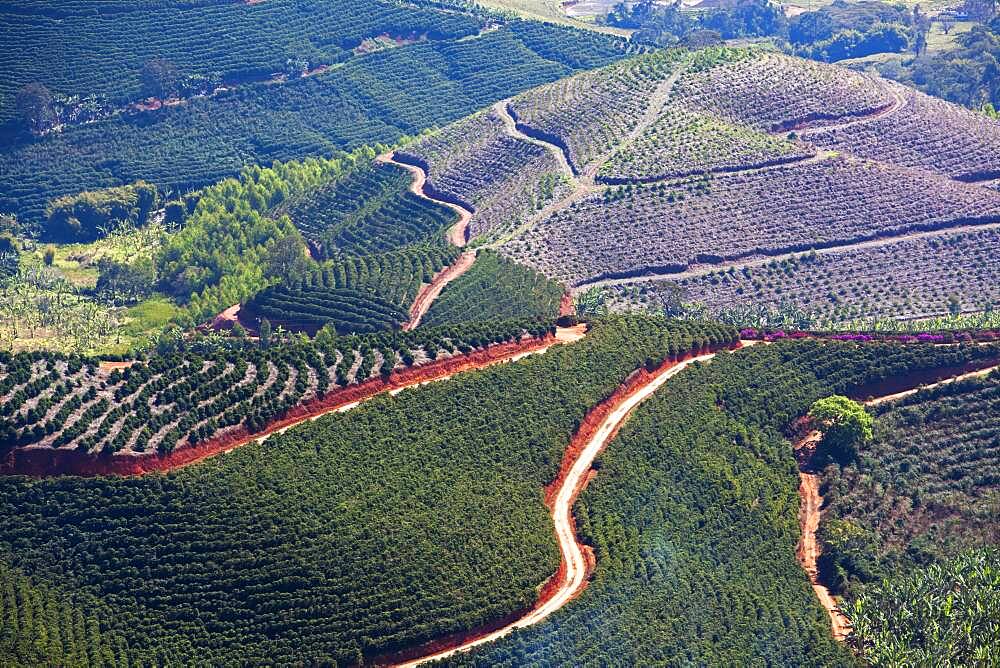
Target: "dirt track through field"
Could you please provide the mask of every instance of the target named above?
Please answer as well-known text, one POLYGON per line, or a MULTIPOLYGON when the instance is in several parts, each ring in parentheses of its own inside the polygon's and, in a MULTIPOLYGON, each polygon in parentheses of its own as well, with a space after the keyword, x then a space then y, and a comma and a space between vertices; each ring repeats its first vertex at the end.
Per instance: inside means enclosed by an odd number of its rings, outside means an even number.
POLYGON ((420 289, 409 311, 410 319, 401 327, 405 331, 411 331, 416 328, 434 301, 440 294, 446 285, 459 276, 465 273, 474 263, 476 256, 474 251, 468 251, 461 254, 453 264, 446 267, 436 274, 430 284, 424 284, 420 289))
MULTIPOLYGON (((606 409, 606 414, 591 434, 586 434, 581 448, 570 462, 564 461, 551 504, 554 528, 562 556, 562 563, 554 578, 558 579, 554 588, 551 581, 543 588, 544 594, 527 613, 500 628, 462 639, 453 646, 435 649, 424 655, 394 665, 409 668, 430 661, 439 660, 501 638, 518 629, 534 625, 544 620, 578 595, 586 586, 593 558, 588 548, 578 543, 573 519, 572 508, 579 493, 585 486, 591 473, 594 460, 613 438, 634 409, 669 380, 692 363, 710 361, 717 353, 706 353, 663 366, 654 374, 639 375, 640 381, 631 387, 627 384, 591 413, 606 409)), ((574 453, 574 443, 567 452, 574 453)))
MULTIPOLYGON (((795 450, 800 456, 799 486, 800 506, 799 519, 801 536, 796 549, 796 557, 806 574, 819 601, 830 617, 832 634, 836 640, 844 642, 852 630, 850 621, 841 610, 837 601, 827 587, 819 581, 818 559, 822 551, 817 538, 817 533, 822 516, 823 498, 820 493, 821 476, 813 470, 809 460, 821 437, 819 431, 812 431, 795 445, 795 450)), ((1000 366, 991 367, 962 374, 920 387, 873 398, 866 401, 866 405, 873 406, 907 397, 923 389, 928 389, 975 377, 981 377, 997 370, 1000 366)))

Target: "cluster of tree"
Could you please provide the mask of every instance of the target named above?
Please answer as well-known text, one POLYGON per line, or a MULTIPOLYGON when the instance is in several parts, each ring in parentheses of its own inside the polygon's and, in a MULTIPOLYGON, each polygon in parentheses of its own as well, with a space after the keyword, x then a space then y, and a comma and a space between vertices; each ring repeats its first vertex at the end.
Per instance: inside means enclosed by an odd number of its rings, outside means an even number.
POLYGON ((557 316, 564 291, 562 285, 531 269, 518 264, 487 248, 479 252, 472 267, 461 276, 447 285, 439 297, 435 300, 422 322, 429 325, 472 321, 483 318, 534 318, 550 320, 557 316))
POLYGON ((46 209, 46 220, 44 231, 46 237, 59 242, 86 242, 95 240, 106 234, 114 224, 123 221, 139 226, 145 224, 158 199, 157 187, 145 181, 138 181, 130 185, 115 187, 60 197, 50 201, 46 209))
POLYGON ((680 44, 698 49, 726 39, 753 37, 773 37, 796 55, 829 62, 881 53, 899 53, 913 45, 919 54, 926 48, 926 37, 930 27, 930 18, 916 6, 912 11, 906 7, 873 0, 851 3, 844 0, 837 0, 828 6, 787 19, 781 5, 770 0, 739 0, 731 5, 701 10, 686 9, 680 2, 664 5, 645 0, 633 4, 619 3, 606 18, 611 25, 636 29, 632 39, 645 43, 659 45, 680 44))
POLYGON ((12 549, 12 563, 40 583, 55 583, 68 595, 89 591, 107 607, 106 628, 128 640, 129 664, 182 665, 201 662, 221 665, 272 663, 357 665, 381 654, 500 618, 534 602, 538 586, 556 570, 560 558, 540 489, 556 476, 566 443, 587 413, 648 358, 666 357, 701 343, 733 341, 736 330, 711 324, 672 323, 652 318, 622 318, 598 323, 583 341, 526 359, 365 403, 345 414, 334 414, 171 475, 124 478, 0 478, 0 550, 12 549))
POLYGON ((731 8, 693 12, 685 9, 679 0, 665 5, 649 0, 641 0, 635 3, 618 3, 607 16, 607 22, 613 26, 634 29, 633 40, 641 43, 663 46, 681 43, 697 48, 725 39, 771 36, 787 34, 788 26, 781 6, 768 0, 740 0, 731 8))
POLYGON ((798 469, 783 431, 817 400, 836 392, 852 394, 872 382, 921 369, 951 365, 955 352, 944 347, 788 341, 726 354, 680 373, 639 408, 599 459, 599 473, 589 482, 575 508, 576 525, 585 543, 593 547, 597 560, 596 572, 586 591, 552 618, 475 651, 451 665, 573 665, 583 662, 622 665, 851 665, 852 657, 830 636, 829 621, 793 554, 798 538, 798 469))
POLYGON ((970 30, 955 36, 953 48, 923 54, 913 60, 880 64, 876 67, 882 75, 909 84, 929 94, 975 109, 997 108, 1000 104, 1000 71, 997 64, 1000 59, 1000 17, 988 24, 975 26, 970 30))

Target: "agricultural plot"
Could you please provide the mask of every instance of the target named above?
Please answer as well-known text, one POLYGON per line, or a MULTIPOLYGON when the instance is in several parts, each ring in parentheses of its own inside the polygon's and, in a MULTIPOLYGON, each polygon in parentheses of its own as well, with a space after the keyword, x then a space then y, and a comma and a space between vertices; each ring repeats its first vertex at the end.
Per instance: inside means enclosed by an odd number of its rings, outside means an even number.
POLYGON ((457 221, 457 215, 449 208, 429 201, 411 192, 412 175, 404 169, 393 164, 369 164, 360 166, 322 188, 309 192, 279 210, 280 215, 286 213, 310 244, 314 255, 319 258, 332 258, 344 255, 363 255, 396 249, 409 245, 437 241, 443 243, 444 232, 457 221))
POLYGON ((6 46, 0 58, 0 122, 10 119, 15 91, 22 85, 38 82, 65 96, 104 97, 115 103, 136 99, 141 95, 141 69, 149 59, 164 58, 175 64, 181 78, 200 77, 216 84, 263 77, 286 70, 288 60, 304 61, 309 68, 349 60, 352 49, 366 39, 382 35, 403 38, 453 39, 478 33, 483 20, 464 14, 401 6, 375 0, 306 3, 272 0, 261 3, 227 2, 161 3, 144 7, 108 7, 106 2, 81 2, 71 6, 0 7, 0 39, 6 46))
POLYGON ((825 148, 846 152, 861 157, 919 168, 964 181, 979 181, 1000 178, 1000 121, 899 85, 886 83, 904 102, 898 110, 867 122, 829 130, 810 132, 806 139, 825 148))
POLYGON ((733 125, 707 114, 694 112, 669 104, 653 124, 632 142, 620 147, 600 169, 597 175, 598 182, 615 184, 659 180, 703 173, 737 171, 791 162, 815 155, 814 148, 742 126, 733 125))
POLYGON ((8 355, 0 357, 0 443, 21 447, 74 448, 89 452, 117 453, 166 452, 224 434, 241 425, 253 433, 304 401, 395 369, 496 343, 544 333, 549 327, 544 324, 509 321, 427 329, 412 333, 375 334, 364 337, 321 337, 314 343, 299 343, 260 348, 237 348, 201 354, 195 352, 166 354, 109 372, 88 358, 43 353, 8 355))
POLYGON ((561 285, 532 270, 517 264, 490 250, 484 250, 479 252, 472 267, 457 279, 447 285, 421 322, 427 325, 439 325, 487 319, 526 318, 541 320, 552 320, 557 316, 564 291, 561 285))
POLYGON ((997 353, 969 348, 807 342, 778 343, 718 356, 708 364, 693 366, 675 377, 638 409, 600 457, 600 470, 582 493, 574 508, 577 530, 596 555, 596 573, 583 594, 547 620, 452 660, 456 665, 852 665, 853 657, 830 636, 830 624, 793 553, 798 540, 799 482, 790 445, 780 434, 818 398, 864 386, 873 381, 997 353))
POLYGON ((970 379, 919 392, 904 399, 875 406, 874 441, 861 447, 859 459, 849 466, 827 468, 823 476, 827 509, 825 529, 820 531, 829 546, 827 570, 835 590, 846 591, 858 583, 873 582, 895 574, 899 567, 924 566, 929 560, 949 557, 966 548, 1000 543, 1000 523, 995 512, 1000 493, 1000 426, 996 418, 1000 411, 1000 375, 994 373, 990 377, 970 379))
POLYGON ((396 152, 396 159, 421 166, 428 173, 427 186, 430 194, 441 200, 454 202, 475 213, 470 223, 470 238, 498 235, 515 227, 548 202, 565 194, 567 187, 556 158, 544 147, 512 137, 505 132, 502 119, 491 109, 450 125, 396 152))
POLYGON ((766 131, 784 131, 807 125, 820 125, 837 120, 866 115, 888 108, 894 100, 885 83, 875 77, 830 65, 755 49, 724 49, 699 51, 691 68, 683 74, 674 86, 671 102, 690 110, 709 113, 766 131))
MULTIPOLYGON (((83 591, 105 603, 102 631, 124 641, 122 665, 369 664, 379 655, 504 617, 535 601, 538 587, 559 567, 559 553, 540 489, 557 476, 564 448, 589 409, 613 392, 635 368, 703 345, 733 342, 737 331, 720 325, 631 318, 601 322, 580 342, 525 359, 368 402, 344 414, 332 414, 203 463, 161 476, 48 479, 0 477, 0 553, 10 556, 12 566, 69 596, 83 591)), ((65 636, 68 623, 50 614, 45 622, 65 636)))
POLYGON ((606 153, 623 140, 642 118, 657 87, 668 79, 683 58, 679 52, 661 51, 641 56, 597 71, 585 73, 541 87, 515 99, 509 104, 509 109, 522 131, 562 147, 574 172, 580 173, 589 162, 606 153))
POLYGON ((1000 221, 1000 198, 992 191, 914 170, 836 156, 807 164, 783 166, 767 170, 646 186, 618 188, 590 196, 557 213, 502 247, 503 253, 562 282, 579 285, 607 278, 627 278, 649 273, 676 273, 700 262, 716 262, 820 248, 968 223, 1000 221))
POLYGON ((323 287, 296 287, 272 286, 258 293, 240 308, 240 317, 256 323, 266 319, 273 325, 279 325, 291 331, 315 334, 322 326, 331 325, 339 335, 398 329, 407 318, 405 311, 369 292, 346 289, 331 289, 323 287))
POLYGON ((498 100, 585 69, 610 64, 628 53, 621 39, 556 26, 517 21, 472 40, 421 43, 382 51, 351 60, 326 72, 276 85, 253 85, 136 116, 122 116, 0 146, 0 212, 13 212, 24 222, 42 221, 47 200, 58 196, 146 179, 164 190, 185 192, 236 174, 245 164, 332 155, 364 145, 385 143, 460 119, 498 100))
POLYGON ((790 306, 807 313, 817 320, 833 324, 863 318, 878 317, 915 319, 945 314, 954 309, 982 311, 1000 303, 1000 266, 995 260, 1000 254, 1000 231, 991 229, 927 239, 904 240, 884 246, 850 249, 819 254, 807 253, 791 259, 733 269, 673 282, 637 283, 609 288, 615 309, 644 306, 658 309, 676 300, 678 287, 684 300, 706 305, 711 313, 719 314, 748 305, 771 308, 790 306))

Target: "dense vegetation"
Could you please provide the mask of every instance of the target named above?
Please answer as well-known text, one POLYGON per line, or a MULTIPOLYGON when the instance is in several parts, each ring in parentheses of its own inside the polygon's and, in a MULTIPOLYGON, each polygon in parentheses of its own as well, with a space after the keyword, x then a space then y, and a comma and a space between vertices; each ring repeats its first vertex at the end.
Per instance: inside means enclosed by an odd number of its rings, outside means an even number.
POLYGON ((544 354, 370 402, 345 414, 335 414, 168 476, 129 478, 0 479, 0 549, 10 550, 13 564, 41 583, 56 583, 62 591, 87 593, 100 598, 109 611, 108 623, 128 641, 130 663, 347 663, 494 619, 533 602, 539 585, 555 571, 559 557, 540 489, 555 476, 566 444, 586 412, 647 359, 661 359, 696 345, 733 340, 736 330, 709 324, 673 323, 651 319, 625 319, 599 323, 581 343, 555 347, 544 354))
POLYGON ((472 267, 457 279, 448 284, 421 322, 428 325, 445 324, 497 318, 536 318, 542 320, 552 320, 558 313, 564 290, 562 286, 530 269, 517 264, 490 250, 484 250, 479 252, 472 267))
POLYGON ((443 242, 444 231, 457 221, 457 214, 449 208, 432 202, 411 192, 410 187, 413 177, 407 170, 392 164, 365 164, 320 188, 312 190, 281 208, 281 213, 286 213, 309 242, 317 258, 370 254, 396 249, 408 245, 434 241, 443 242))
POLYGON ((990 378, 966 380, 923 392, 876 408, 875 441, 861 449, 859 460, 850 466, 827 468, 823 480, 828 511, 821 533, 825 547, 820 571, 836 593, 863 592, 859 587, 983 544, 1000 544, 1000 525, 996 522, 1000 488, 1000 426, 995 422, 1000 405, 1000 376, 993 374, 990 378))
POLYGON ((684 371, 640 407, 598 461, 599 472, 582 494, 575 508, 578 530, 597 555, 596 576, 580 597, 542 623, 451 662, 486 666, 610 664, 783 665, 852 665, 851 657, 830 636, 829 623, 793 554, 799 535, 796 462, 781 430, 819 398, 835 393, 847 393, 871 382, 985 353, 974 348, 806 342, 780 343, 717 356, 711 363, 684 371))
POLYGON ((123 639, 119 634, 107 632, 107 625, 93 613, 101 607, 88 597, 81 597, 87 604, 76 603, 61 595, 56 589, 38 585, 16 568, 12 567, 5 556, 0 562, 0 663, 9 666, 61 665, 66 666, 109 665, 122 664, 127 658, 123 639))
POLYGON ((482 22, 469 15, 407 7, 377 0, 313 3, 290 0, 277 0, 251 5, 242 2, 158 3, 153 7, 108 7, 106 2, 81 2, 65 6, 0 7, 0 38, 7 45, 0 66, 0 121, 10 119, 14 91, 23 84, 40 83, 72 101, 90 98, 91 105, 117 104, 159 92, 168 95, 186 92, 211 92, 215 86, 285 72, 297 74, 302 70, 348 60, 363 40, 385 34, 401 38, 452 39, 477 33, 482 22), (176 71, 166 91, 153 91, 143 79, 143 65, 156 58, 168 60, 176 71))
POLYGON ((273 325, 280 325, 289 330, 314 333, 326 325, 331 325, 339 334, 360 333, 369 333, 387 329, 398 329, 408 317, 403 310, 371 293, 356 290, 306 286, 288 287, 279 285, 267 288, 257 294, 241 307, 240 316, 253 324, 266 319, 273 325))
POLYGON ((41 221, 47 201, 58 196, 146 179, 163 191, 185 191, 234 175, 247 163, 264 164, 308 156, 328 156, 366 144, 395 141, 402 136, 461 118, 495 101, 579 70, 605 65, 623 56, 626 48, 620 39, 539 23, 515 22, 471 40, 422 43, 380 51, 348 62, 326 72, 276 85, 250 85, 147 113, 116 117, 35 138, 25 138, 0 146, 0 211, 15 212, 22 221, 41 221))
MULTIPOLYGON (((411 333, 388 333, 339 337, 326 330, 313 342, 297 340, 287 344, 261 326, 259 346, 238 338, 223 346, 187 346, 180 340, 161 350, 147 362, 139 362, 126 368, 107 371, 88 358, 44 353, 4 354, 0 381, 0 442, 6 448, 36 444, 56 448, 64 447, 105 453, 158 451, 164 453, 242 428, 255 433, 292 408, 332 391, 405 367, 502 342, 519 340, 525 335, 542 336, 550 327, 536 321, 506 321, 486 323, 480 322, 445 328, 431 328, 411 333)), ((338 321, 358 318, 357 311, 343 315, 330 308, 338 321)), ((310 332, 318 325, 314 310, 310 332)), ((278 315, 290 317, 283 309, 278 315)))
POLYGON ((46 209, 45 235, 57 241, 67 242, 90 241, 106 234, 117 223, 125 221, 137 226, 144 225, 157 201, 156 187, 141 181, 134 184, 92 192, 86 192, 55 198, 46 209))
POLYGON ((853 626, 852 645, 865 662, 874 666, 923 665, 962 665, 995 666, 998 660, 996 650, 1000 643, 1000 553, 995 549, 983 549, 968 552, 940 564, 934 564, 925 569, 869 587, 846 609, 853 626))

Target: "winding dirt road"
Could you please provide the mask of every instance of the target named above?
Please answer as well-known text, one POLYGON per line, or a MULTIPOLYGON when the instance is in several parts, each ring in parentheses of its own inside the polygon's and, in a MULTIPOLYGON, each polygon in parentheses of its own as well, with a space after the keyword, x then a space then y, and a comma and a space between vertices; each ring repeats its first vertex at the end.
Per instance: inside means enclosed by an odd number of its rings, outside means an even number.
POLYGON ((468 251, 461 254, 453 264, 446 267, 436 274, 430 284, 424 284, 420 289, 409 311, 410 319, 401 327, 405 331, 411 331, 419 325, 422 318, 447 284, 467 271, 474 263, 476 256, 475 251, 468 251))
POLYGON ((587 436, 582 448, 565 475, 561 475, 555 497, 551 505, 554 528, 562 556, 562 563, 555 577, 559 579, 555 587, 545 586, 545 594, 531 610, 516 620, 500 628, 464 641, 453 647, 435 650, 428 654, 396 665, 405 668, 419 665, 425 662, 442 659, 504 637, 515 630, 537 624, 565 605, 585 588, 590 570, 590 559, 586 548, 577 541, 572 513, 572 508, 579 493, 586 485, 595 459, 611 440, 634 409, 670 379, 695 362, 704 362, 713 358, 716 353, 707 353, 663 367, 621 397, 612 397, 610 410, 593 433, 587 436))
POLYGON ((434 198, 425 193, 425 185, 427 176, 423 169, 417 166, 394 160, 394 152, 390 151, 376 157, 375 161, 387 164, 392 164, 407 170, 413 175, 414 179, 410 187, 410 191, 417 196, 453 210, 459 215, 459 221, 448 230, 448 240, 451 244, 461 248, 467 244, 468 238, 468 227, 472 216, 472 212, 456 204, 434 198))

